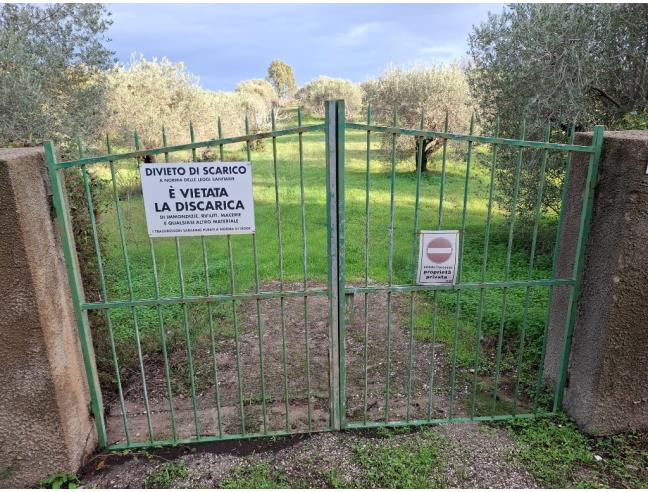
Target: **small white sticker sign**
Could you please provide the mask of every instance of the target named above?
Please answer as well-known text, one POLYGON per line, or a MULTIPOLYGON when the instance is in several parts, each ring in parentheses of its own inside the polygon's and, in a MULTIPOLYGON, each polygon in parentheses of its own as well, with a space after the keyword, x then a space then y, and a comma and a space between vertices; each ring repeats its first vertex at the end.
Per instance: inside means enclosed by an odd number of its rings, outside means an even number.
POLYGON ((255 233, 255 222, 251 164, 247 162, 202 162, 192 163, 145 164, 140 166, 140 172, 148 233, 152 237, 196 236, 207 235, 247 234, 255 233))
POLYGON ((449 231, 420 231, 419 261, 418 265, 417 284, 422 285, 454 284, 456 280, 456 276, 458 257, 458 239, 459 231, 455 230, 449 231))

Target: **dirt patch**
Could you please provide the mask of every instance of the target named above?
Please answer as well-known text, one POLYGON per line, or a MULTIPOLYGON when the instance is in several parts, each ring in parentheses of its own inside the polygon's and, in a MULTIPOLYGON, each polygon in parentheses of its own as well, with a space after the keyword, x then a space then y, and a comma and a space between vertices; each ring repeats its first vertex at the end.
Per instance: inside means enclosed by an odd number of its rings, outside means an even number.
POLYGON ((410 304, 412 300, 409 294, 389 294, 380 292, 367 294, 356 294, 352 302, 353 308, 348 310, 346 329, 346 378, 347 416, 350 422, 364 422, 366 410, 367 421, 373 421, 437 418, 446 414, 448 405, 449 369, 443 344, 432 344, 410 337, 410 304))
MULTIPOLYGON (((172 412, 175 418, 175 436, 179 439, 200 436, 259 433, 278 431, 303 432, 325 430, 330 426, 329 363, 329 303, 326 295, 251 300, 222 306, 214 320, 214 339, 203 325, 191 338, 193 367, 189 367, 186 346, 169 353, 173 400, 171 409, 162 356, 158 354, 145 356, 144 363, 149 404, 146 410, 141 377, 129 378, 124 390, 126 416, 131 442, 147 441, 153 435, 154 440, 169 440, 173 437, 172 412), (191 398, 191 373, 194 377, 195 401, 191 398)), ((347 300, 346 346, 346 416, 349 422, 361 422, 370 421, 421 419, 446 415, 448 403, 449 370, 443 345, 418 341, 409 336, 410 294, 367 293, 367 315, 365 319, 365 294, 358 294, 347 300), (430 381, 435 388, 430 393, 430 381)), ((106 409, 109 443, 125 443, 124 417, 118 400, 113 400, 106 409)), ((278 281, 261 285, 262 292, 280 290, 278 281)), ((458 403, 467 389, 458 384, 455 396, 458 403)), ((284 290, 301 290, 302 284, 284 284, 284 290)))

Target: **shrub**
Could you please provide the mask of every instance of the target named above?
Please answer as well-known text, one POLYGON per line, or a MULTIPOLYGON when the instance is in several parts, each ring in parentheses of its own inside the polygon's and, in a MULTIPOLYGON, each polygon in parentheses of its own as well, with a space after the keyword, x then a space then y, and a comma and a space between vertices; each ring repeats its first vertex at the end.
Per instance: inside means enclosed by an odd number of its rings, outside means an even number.
POLYGON ((250 94, 258 96, 267 104, 271 106, 278 104, 279 98, 273 86, 267 80, 261 79, 254 79, 245 81, 239 83, 236 88, 236 92, 242 94, 250 94))
POLYGON ((311 81, 299 90, 296 95, 297 100, 306 110, 310 114, 320 117, 324 117, 324 105, 325 101, 333 99, 345 99, 346 114, 347 118, 354 118, 360 113, 362 106, 363 92, 360 86, 348 80, 323 76, 311 81))

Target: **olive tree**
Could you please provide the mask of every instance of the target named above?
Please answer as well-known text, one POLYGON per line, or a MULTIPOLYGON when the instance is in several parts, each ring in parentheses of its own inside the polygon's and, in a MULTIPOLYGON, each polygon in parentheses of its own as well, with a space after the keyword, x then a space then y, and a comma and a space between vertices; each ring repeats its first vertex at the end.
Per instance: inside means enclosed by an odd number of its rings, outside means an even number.
MULTIPOLYGON (((261 79, 254 79, 240 82, 236 88, 237 102, 242 105, 243 112, 248 116, 249 129, 254 132, 266 130, 270 128, 271 122, 271 112, 279 103, 279 98, 273 86, 267 80, 261 79)), ((264 140, 257 140, 253 143, 255 149, 263 148, 264 140)))
POLYGON ((346 117, 352 118, 358 115, 362 108, 363 100, 363 92, 361 87, 348 80, 323 76, 311 81, 304 86, 296 93, 295 97, 300 104, 311 114, 320 117, 324 117, 324 107, 325 101, 335 99, 345 99, 346 117))
POLYGON ((148 147, 155 146, 160 143, 162 125, 166 128, 168 140, 175 143, 187 141, 189 120, 193 120, 199 130, 202 125, 195 111, 205 111, 205 105, 200 106, 200 88, 195 77, 187 72, 183 63, 172 63, 167 58, 148 60, 141 56, 132 58, 128 66, 118 64, 108 73, 109 87, 108 106, 109 110, 108 131, 119 143, 132 144, 133 131, 137 130, 144 145, 148 147))
POLYGON ((518 121, 522 117, 545 122, 550 119, 557 124, 568 125, 575 122, 580 128, 596 123, 612 125, 630 111, 648 111, 648 4, 512 4, 499 15, 489 15, 488 20, 475 28, 469 38, 472 66, 468 72, 470 85, 482 108, 491 119, 499 115, 504 126, 510 120, 518 121))
MULTIPOLYGON (((463 71, 456 64, 446 66, 415 66, 409 69, 393 66, 384 71, 380 77, 363 83, 366 103, 371 105, 373 116, 391 124, 391 115, 395 110, 399 125, 411 128, 419 128, 422 117, 425 130, 442 131, 447 117, 450 130, 463 131, 467 128, 472 110, 471 100, 467 81, 463 71)), ((416 145, 422 145, 422 170, 427 172, 427 164, 432 154, 442 144, 442 140, 433 138, 416 141, 416 145)), ((399 145, 406 150, 415 145, 414 138, 400 138, 399 145)))
POLYGON ((281 99, 288 99, 292 97, 296 89, 296 82, 292 67, 281 60, 273 60, 269 66, 267 79, 272 85, 274 87, 277 94, 281 99))
POLYGON ((105 33, 111 23, 108 11, 99 4, 57 4, 41 5, 8 3, 0 6, 0 131, 0 145, 16 145, 52 138, 62 142, 78 136, 89 138, 102 126, 105 112, 105 89, 103 72, 112 62, 112 54, 105 46, 105 33))
MULTIPOLYGON (((578 131, 599 123, 610 127, 625 126, 648 116, 648 5, 644 4, 514 4, 506 7, 500 15, 490 15, 487 21, 475 27, 469 37, 471 64, 468 75, 471 91, 479 104, 483 118, 481 124, 492 133, 498 116, 502 135, 516 137, 520 134, 522 121, 526 120, 526 138, 543 139, 544 128, 549 122, 556 130, 551 138, 566 138, 565 131, 573 124, 578 131)), ((540 157, 530 152, 522 175, 519 200, 520 211, 523 215, 534 207, 540 157)), ((516 158, 504 155, 498 173, 499 201, 510 209, 516 158)), ((560 203, 559 179, 549 179, 546 185, 542 206, 556 209, 560 203)), ((559 170, 564 163, 558 159, 551 159, 548 171, 559 178, 559 170)))
POLYGON ((252 132, 269 126, 272 103, 246 85, 235 92, 216 92, 203 89, 194 75, 187 71, 183 63, 174 63, 165 58, 149 60, 134 57, 128 66, 116 65, 108 74, 109 87, 108 94, 108 116, 107 131, 119 142, 125 144, 132 143, 133 131, 137 130, 144 146, 151 147, 161 144, 161 130, 164 125, 170 143, 187 142, 189 137, 189 122, 193 124, 196 138, 200 140, 214 138, 217 130, 217 117, 221 118, 224 135, 241 135, 244 131, 244 117, 248 114, 252 132))
POLYGON ((236 92, 243 94, 251 94, 260 97, 267 104, 271 106, 278 104, 279 98, 275 89, 271 83, 263 79, 254 79, 245 81, 239 83, 236 88, 236 92))

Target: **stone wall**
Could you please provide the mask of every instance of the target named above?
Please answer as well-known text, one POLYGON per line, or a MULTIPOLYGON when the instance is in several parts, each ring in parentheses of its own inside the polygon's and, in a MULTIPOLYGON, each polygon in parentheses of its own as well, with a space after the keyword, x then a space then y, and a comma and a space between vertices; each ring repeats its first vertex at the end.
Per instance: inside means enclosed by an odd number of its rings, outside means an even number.
POLYGON ((79 343, 62 250, 51 204, 47 172, 42 148, 0 149, 0 341, 0 483, 0 488, 30 486, 58 471, 76 472, 96 444, 96 431, 89 412, 90 397, 79 343))
MULTIPOLYGON (((605 132, 603 148, 594 198, 591 232, 586 246, 582 290, 577 307, 563 406, 583 429, 594 434, 608 434, 635 429, 648 429, 648 131, 625 131, 621 132, 605 132)), ((559 258, 558 277, 570 277, 573 264, 588 158, 582 155, 574 158, 559 258)), ((568 287, 554 288, 549 336, 545 365, 545 375, 549 381, 556 381, 568 307, 568 287)), ((576 144, 591 145, 592 134, 577 134, 576 144)))

